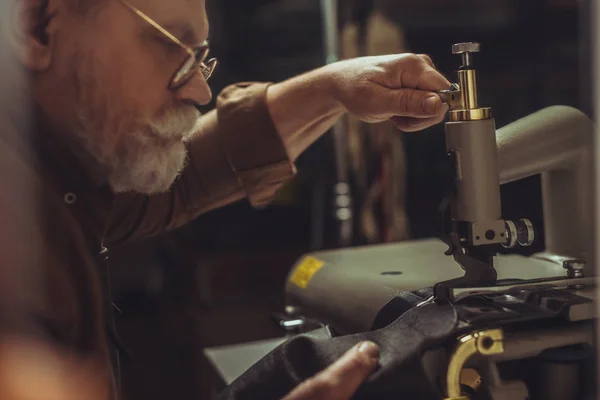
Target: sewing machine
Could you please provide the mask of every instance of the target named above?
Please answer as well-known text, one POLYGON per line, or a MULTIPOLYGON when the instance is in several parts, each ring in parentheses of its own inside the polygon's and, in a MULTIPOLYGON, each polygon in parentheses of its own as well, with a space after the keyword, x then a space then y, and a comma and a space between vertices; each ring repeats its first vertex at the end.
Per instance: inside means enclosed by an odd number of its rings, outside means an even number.
POLYGON ((512 399, 579 399, 592 394, 593 370, 593 320, 595 316, 595 291, 591 257, 593 253, 592 122, 577 109, 561 106, 546 108, 496 131, 491 108, 481 107, 478 102, 477 78, 473 54, 481 50, 478 43, 460 43, 453 46, 453 52, 462 58, 457 84, 439 94, 449 104, 448 121, 445 125, 448 166, 448 194, 441 208, 439 223, 445 227, 439 239, 318 252, 301 257, 291 272, 286 286, 288 325, 295 326, 309 319, 329 325, 336 334, 349 334, 381 328, 391 322, 407 309, 431 303, 454 303, 459 317, 460 333, 442 348, 431 349, 423 355, 423 366, 446 399, 512 399), (526 217, 513 221, 502 219, 499 185, 541 173, 546 251, 529 257, 512 254, 498 255, 499 250, 532 245, 539 230, 526 217))

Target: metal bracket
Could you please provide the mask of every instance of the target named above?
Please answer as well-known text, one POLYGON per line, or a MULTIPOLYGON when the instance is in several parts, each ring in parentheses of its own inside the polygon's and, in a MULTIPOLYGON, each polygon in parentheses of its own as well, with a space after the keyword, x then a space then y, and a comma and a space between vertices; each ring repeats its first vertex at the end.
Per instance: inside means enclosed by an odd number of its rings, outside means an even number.
POLYGON ((450 109, 452 110, 461 108, 462 104, 461 97, 462 96, 460 86, 456 83, 452 83, 449 89, 445 90, 438 91, 437 93, 440 97, 443 102, 448 104, 450 109))
POLYGON ((451 358, 448 368, 446 383, 447 396, 445 400, 469 400, 469 397, 463 396, 461 389, 461 374, 468 360, 475 355, 487 356, 500 354, 504 352, 503 339, 503 331, 499 329, 488 330, 473 333, 459 339, 459 344, 451 358))
POLYGON ((472 296, 486 296, 512 293, 516 293, 527 290, 531 291, 540 290, 566 290, 581 289, 595 286, 595 278, 571 278, 567 279, 562 277, 557 277, 553 278, 544 278, 525 281, 520 281, 516 283, 485 287, 474 287, 450 288, 449 300, 454 301, 458 301, 464 298, 472 296))
MULTIPOLYGON (((454 253, 454 259, 461 267, 465 271, 465 275, 461 277, 438 283, 434 287, 434 295, 437 302, 444 302, 452 300, 452 289, 473 286, 483 287, 490 286, 496 283, 497 279, 497 273, 493 266, 478 259, 462 253, 454 253)), ((471 249, 471 251, 477 251, 477 249, 471 249)))
MULTIPOLYGON (((497 273, 492 264, 491 255, 486 251, 476 247, 470 246, 463 246, 458 235, 456 227, 456 223, 452 221, 451 233, 446 233, 444 226, 441 238, 449 247, 445 254, 452 255, 454 259, 461 267, 465 272, 464 276, 446 281, 438 283, 434 286, 434 295, 436 302, 446 302, 451 300, 451 289, 474 286, 489 286, 495 284, 497 280, 497 273)), ((449 210, 451 196, 449 195, 443 200, 440 210, 444 221, 449 210)))

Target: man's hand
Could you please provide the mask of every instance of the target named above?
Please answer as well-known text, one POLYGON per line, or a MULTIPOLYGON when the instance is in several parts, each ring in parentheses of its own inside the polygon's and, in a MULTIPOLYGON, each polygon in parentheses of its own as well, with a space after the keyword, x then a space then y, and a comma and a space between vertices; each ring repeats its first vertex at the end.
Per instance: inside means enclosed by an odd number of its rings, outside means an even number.
POLYGON ((336 362, 314 377, 306 381, 300 385, 282 400, 349 400, 366 378, 373 372, 379 361, 379 349, 373 342, 363 342, 352 348, 336 362))
POLYGON ((424 129, 443 120, 447 107, 438 95, 432 92, 450 88, 450 82, 436 70, 430 57, 426 55, 402 54, 359 58, 340 62, 329 66, 334 78, 333 95, 348 112, 365 122, 381 122, 390 119, 403 131, 415 131, 424 129))
POLYGON ((83 360, 72 354, 67 354, 44 344, 25 337, 1 337, 0 342, 0 400, 107 400, 112 398, 109 387, 105 386, 107 370, 97 368, 93 361, 83 360))
POLYGON ((448 108, 434 92, 449 89, 451 83, 436 70, 430 57, 425 55, 401 54, 358 58, 334 63, 269 87, 267 94, 267 105, 274 124, 280 134, 292 161, 329 129, 346 111, 365 122, 381 122, 391 119, 402 131, 418 131, 441 122, 448 108))

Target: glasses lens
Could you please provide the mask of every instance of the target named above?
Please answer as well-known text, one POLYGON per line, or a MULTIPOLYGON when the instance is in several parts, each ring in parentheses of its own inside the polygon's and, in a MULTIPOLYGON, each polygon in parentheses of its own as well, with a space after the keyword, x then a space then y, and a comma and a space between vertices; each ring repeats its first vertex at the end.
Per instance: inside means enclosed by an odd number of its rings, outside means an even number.
POLYGON ((190 55, 181 66, 177 72, 173 79, 173 86, 178 86, 185 82, 188 77, 196 64, 196 59, 194 56, 190 55))
POLYGON ((200 46, 202 47, 198 47, 195 51, 196 57, 196 61, 198 65, 203 63, 206 59, 208 57, 209 51, 209 47, 207 46, 200 46))
POLYGON ((205 64, 204 62, 208 56, 209 52, 208 46, 201 46, 195 50, 194 55, 190 55, 185 61, 177 72, 172 81, 171 88, 177 88, 183 85, 200 69, 206 81, 212 75, 217 63, 217 59, 211 59, 205 64))

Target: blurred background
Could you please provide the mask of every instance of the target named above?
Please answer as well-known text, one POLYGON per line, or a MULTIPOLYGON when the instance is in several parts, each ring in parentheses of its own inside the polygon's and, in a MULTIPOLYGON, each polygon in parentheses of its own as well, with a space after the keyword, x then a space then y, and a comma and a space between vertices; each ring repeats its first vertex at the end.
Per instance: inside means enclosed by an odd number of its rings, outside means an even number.
MULTIPOLYGON (((117 299, 119 332, 134 358, 123 363, 126 399, 211 398, 221 385, 201 351, 206 348, 283 336, 272 315, 283 310, 282 290, 288 271, 301 255, 314 250, 438 237, 441 224, 437 209, 445 193, 445 147, 443 125, 417 133, 400 133, 389 124, 365 125, 346 118, 340 125, 347 148, 342 155, 346 168, 336 168, 334 136, 326 135, 299 159, 297 177, 282 189, 274 203, 265 209, 252 209, 246 201, 206 214, 185 228, 150 241, 135 243, 111 251, 111 265, 117 299), (341 238, 335 191, 343 176, 351 195, 351 235, 341 238)), ((474 63, 479 73, 479 104, 492 107, 498 128, 546 106, 560 104, 573 106, 592 115, 588 17, 591 0, 419 0, 339 0, 333 32, 339 43, 339 58, 403 52, 429 53, 439 69, 453 82, 460 59, 450 53, 453 42, 474 41, 482 43, 482 52, 475 55, 474 63)), ((241 81, 279 81, 324 64, 327 60, 323 0, 206 0, 211 24, 211 51, 221 62, 211 84, 215 94, 230 83, 241 81)), ((528 217, 543 231, 539 178, 535 177, 502 187, 503 217, 508 219, 528 217)), ((544 249, 544 238, 539 236, 530 253, 544 249)))

